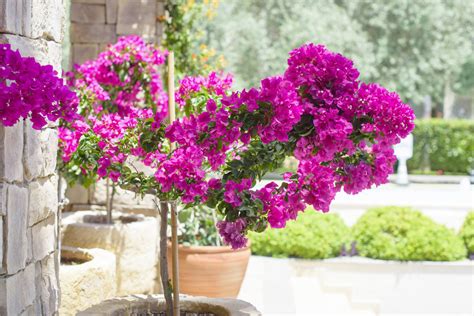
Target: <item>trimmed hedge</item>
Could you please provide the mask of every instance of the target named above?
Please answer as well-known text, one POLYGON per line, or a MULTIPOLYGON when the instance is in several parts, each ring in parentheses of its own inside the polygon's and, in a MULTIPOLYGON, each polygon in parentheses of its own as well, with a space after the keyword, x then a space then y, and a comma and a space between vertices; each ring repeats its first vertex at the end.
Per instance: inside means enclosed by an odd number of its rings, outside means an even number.
POLYGON ((418 211, 409 208, 399 207, 383 207, 370 209, 360 218, 352 228, 353 236, 356 242, 356 246, 360 255, 376 259, 408 261, 454 261, 466 258, 467 253, 462 239, 446 227, 436 223, 418 211))
POLYGON ((467 249, 469 255, 470 254, 474 254, 474 211, 470 211, 467 215, 460 232, 460 236, 463 240, 467 249))
POLYGON ((297 220, 288 222, 284 229, 273 229, 269 228, 262 233, 250 233, 251 247, 253 253, 257 255, 280 257, 297 257, 311 259, 321 259, 339 256, 342 246, 350 241, 350 230, 343 221, 337 214, 325 214, 317 212, 311 209, 307 209, 304 213, 300 213, 297 220))
POLYGON ((447 173, 466 174, 474 165, 474 121, 470 120, 461 120, 426 119, 422 120, 416 120, 413 133, 414 139, 414 144, 413 157, 407 161, 409 171, 436 171, 440 170, 447 173))

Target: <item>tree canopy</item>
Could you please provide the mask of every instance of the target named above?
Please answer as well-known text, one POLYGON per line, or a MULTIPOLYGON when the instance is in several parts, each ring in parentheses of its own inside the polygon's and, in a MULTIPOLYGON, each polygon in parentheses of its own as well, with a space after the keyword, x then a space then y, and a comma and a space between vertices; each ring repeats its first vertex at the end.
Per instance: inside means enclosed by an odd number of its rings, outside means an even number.
POLYGON ((238 87, 256 86, 260 77, 281 74, 288 50, 309 41, 326 45, 330 49, 351 57, 364 75, 362 79, 372 82, 379 82, 392 90, 400 92, 404 100, 415 104, 420 103, 424 96, 429 95, 438 103, 442 100, 443 88, 446 82, 465 90, 466 83, 472 82, 473 73, 462 69, 469 66, 473 55, 474 25, 474 6, 463 0, 414 1, 406 0, 371 1, 331 0, 297 0, 293 1, 277 0, 250 0, 244 1, 229 0, 221 1, 216 17, 206 25, 208 45, 217 49, 228 60, 227 69, 235 74, 238 87))

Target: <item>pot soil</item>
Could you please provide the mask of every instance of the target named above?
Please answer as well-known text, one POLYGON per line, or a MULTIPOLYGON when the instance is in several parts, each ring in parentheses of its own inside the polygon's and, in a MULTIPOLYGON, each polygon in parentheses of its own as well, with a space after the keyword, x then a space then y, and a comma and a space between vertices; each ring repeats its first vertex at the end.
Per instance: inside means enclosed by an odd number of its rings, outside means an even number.
MULTIPOLYGON (((78 313, 77 316, 116 315, 148 315, 159 316, 164 315, 165 303, 162 295, 135 295, 125 297, 110 299, 78 313)), ((203 315, 210 316, 256 316, 261 314, 254 306, 244 301, 235 299, 196 297, 180 295, 180 303, 181 315, 186 316, 199 316, 203 315)))
MULTIPOLYGON (((185 246, 179 245, 178 251, 179 259, 179 274, 180 292, 185 294, 218 298, 222 298, 227 297, 236 298, 240 290, 246 271, 251 252, 249 247, 244 248, 237 250, 233 250, 229 247, 223 246, 185 246)), ((172 276, 171 251, 171 244, 168 244, 168 266, 170 270, 170 276, 172 276)))
POLYGON ((60 315, 74 315, 79 311, 89 307, 102 301, 116 296, 115 255, 102 249, 83 249, 65 246, 61 248, 61 263, 59 272, 59 276, 61 291, 61 303, 59 311, 60 315))
POLYGON ((138 215, 132 215, 115 212, 113 216, 114 224, 106 224, 106 214, 102 211, 82 211, 73 213, 63 213, 62 227, 62 245, 83 248, 100 248, 114 253, 116 257, 116 279, 117 295, 125 295, 139 293, 152 293, 155 289, 157 283, 156 279, 157 247, 157 223, 155 218, 138 215))

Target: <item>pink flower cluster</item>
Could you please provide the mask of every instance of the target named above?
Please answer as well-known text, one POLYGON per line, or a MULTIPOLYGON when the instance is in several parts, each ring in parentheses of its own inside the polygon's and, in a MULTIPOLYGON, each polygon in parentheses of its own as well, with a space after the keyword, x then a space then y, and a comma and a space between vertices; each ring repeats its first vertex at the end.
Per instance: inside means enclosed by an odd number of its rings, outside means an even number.
POLYGON ((217 226, 219 233, 222 237, 225 243, 231 245, 233 249, 238 249, 246 246, 248 240, 245 236, 246 221, 242 217, 233 222, 222 221, 218 222, 216 226, 217 226))
POLYGON ((192 203, 199 197, 199 201, 204 202, 208 187, 207 183, 205 180, 205 172, 202 168, 203 160, 203 155, 199 148, 192 146, 187 147, 181 147, 175 150, 170 157, 163 157, 164 159, 158 166, 155 176, 156 181, 161 185, 161 192, 168 192, 173 189, 180 191, 182 196, 181 198, 183 203, 192 203))
POLYGON ((118 42, 110 46, 95 59, 76 67, 75 72, 69 74, 70 78, 69 83, 77 91, 81 98, 81 112, 79 118, 73 122, 60 127, 59 136, 62 158, 65 164, 78 164, 83 172, 83 176, 96 174, 101 178, 109 177, 115 182, 119 180, 121 167, 133 149, 128 144, 124 144, 123 139, 128 131, 135 130, 140 122, 154 118, 153 127, 158 128, 167 114, 167 95, 163 88, 160 72, 160 66, 165 63, 166 54, 137 36, 120 37, 118 42), (80 141, 86 133, 92 134, 87 140, 100 158, 94 163, 85 164, 80 161, 70 161, 77 149, 80 141))
POLYGON ((249 190, 252 186, 252 180, 247 178, 248 179, 243 179, 239 182, 235 182, 231 180, 228 180, 225 185, 224 201, 228 203, 232 206, 235 207, 239 207, 242 203, 241 196, 240 198, 240 193, 246 190, 249 190))
POLYGON ((199 114, 193 114, 187 117, 182 118, 172 123, 166 130, 166 136, 170 141, 175 142, 182 146, 199 146, 212 169, 216 170, 225 163, 226 153, 239 139, 240 135, 240 123, 230 120, 230 113, 226 108, 218 106, 214 99, 209 99, 206 104, 206 111, 199 114))
MULTIPOLYGON (((251 112, 261 109, 264 114, 251 128, 256 128, 263 144, 276 141, 288 144, 293 150, 293 156, 299 160, 299 166, 296 174, 286 174, 284 183, 279 186, 273 182, 258 191, 250 190, 252 198, 260 200, 264 206, 262 216, 265 216, 272 227, 280 228, 285 226, 286 221, 296 218, 298 212, 304 210, 306 204, 312 205, 316 210, 327 212, 334 197, 343 188, 346 193, 355 194, 374 185, 385 184, 396 160, 391 147, 409 134, 414 127, 414 114, 411 108, 402 102, 397 94, 389 91, 379 85, 361 83, 358 78, 359 73, 350 60, 339 54, 331 52, 321 45, 306 44, 290 53, 287 70, 282 78, 268 78, 263 80, 260 90, 254 89, 234 94, 225 100, 229 107, 247 110, 251 112)), ((241 244, 242 236, 238 236, 237 231, 245 232, 250 227, 244 228, 238 227, 229 234, 230 228, 224 231, 226 239, 235 247, 241 244)), ((234 197, 235 188, 226 184, 224 197, 234 197)), ((229 198, 223 199, 237 209, 240 204, 229 198)), ((234 227, 227 223, 221 227, 234 227)))
POLYGON ((33 57, 22 57, 18 51, 12 50, 9 44, 0 44, 0 121, 5 126, 12 126, 18 122, 21 118, 25 119, 30 118, 35 129, 40 129, 47 124, 47 120, 51 121, 55 121, 61 118, 67 120, 72 120, 75 116, 77 104, 76 95, 64 84, 62 79, 58 77, 57 73, 51 65, 42 66, 33 57))
POLYGON ((146 43, 141 37, 133 35, 118 38, 117 43, 109 46, 105 51, 100 53, 96 59, 88 61, 81 65, 75 67, 74 73, 70 73, 70 84, 94 101, 94 111, 98 113, 104 110, 108 111, 117 112, 122 116, 126 116, 140 107, 151 107, 150 101, 155 108, 154 112, 160 120, 167 116, 167 95, 163 89, 160 73, 160 66, 164 64, 167 53, 157 49, 154 45, 146 43))
POLYGON ((227 91, 231 88, 233 80, 232 76, 230 74, 224 77, 220 77, 217 73, 212 72, 207 76, 187 76, 183 78, 180 82, 179 88, 176 92, 176 102, 181 106, 185 106, 187 101, 192 99, 195 94, 201 92, 205 92, 206 94, 210 94, 222 97, 225 96, 227 91))
MULTIPOLYGON (((239 93, 235 93, 228 97, 223 99, 223 103, 230 107, 235 111, 247 111, 254 114, 257 121, 255 125, 242 136, 247 138, 255 129, 264 144, 274 141, 287 142, 289 133, 295 124, 299 122, 303 111, 300 98, 298 95, 294 85, 289 81, 281 77, 270 77, 262 80, 260 89, 255 89, 245 90, 239 93)), ((243 141, 245 143, 249 140, 244 138, 243 141)))

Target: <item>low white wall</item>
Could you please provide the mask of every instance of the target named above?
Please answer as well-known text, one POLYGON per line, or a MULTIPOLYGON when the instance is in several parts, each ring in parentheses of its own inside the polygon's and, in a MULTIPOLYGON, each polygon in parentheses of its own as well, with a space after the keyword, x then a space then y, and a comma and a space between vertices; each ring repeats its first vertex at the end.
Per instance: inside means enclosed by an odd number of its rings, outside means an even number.
POLYGON ((411 315, 415 314, 434 315, 473 315, 474 275, 474 262, 468 260, 456 262, 403 262, 375 260, 357 257, 322 260, 280 259, 252 256, 239 298, 254 304, 263 314, 330 315, 411 315))

